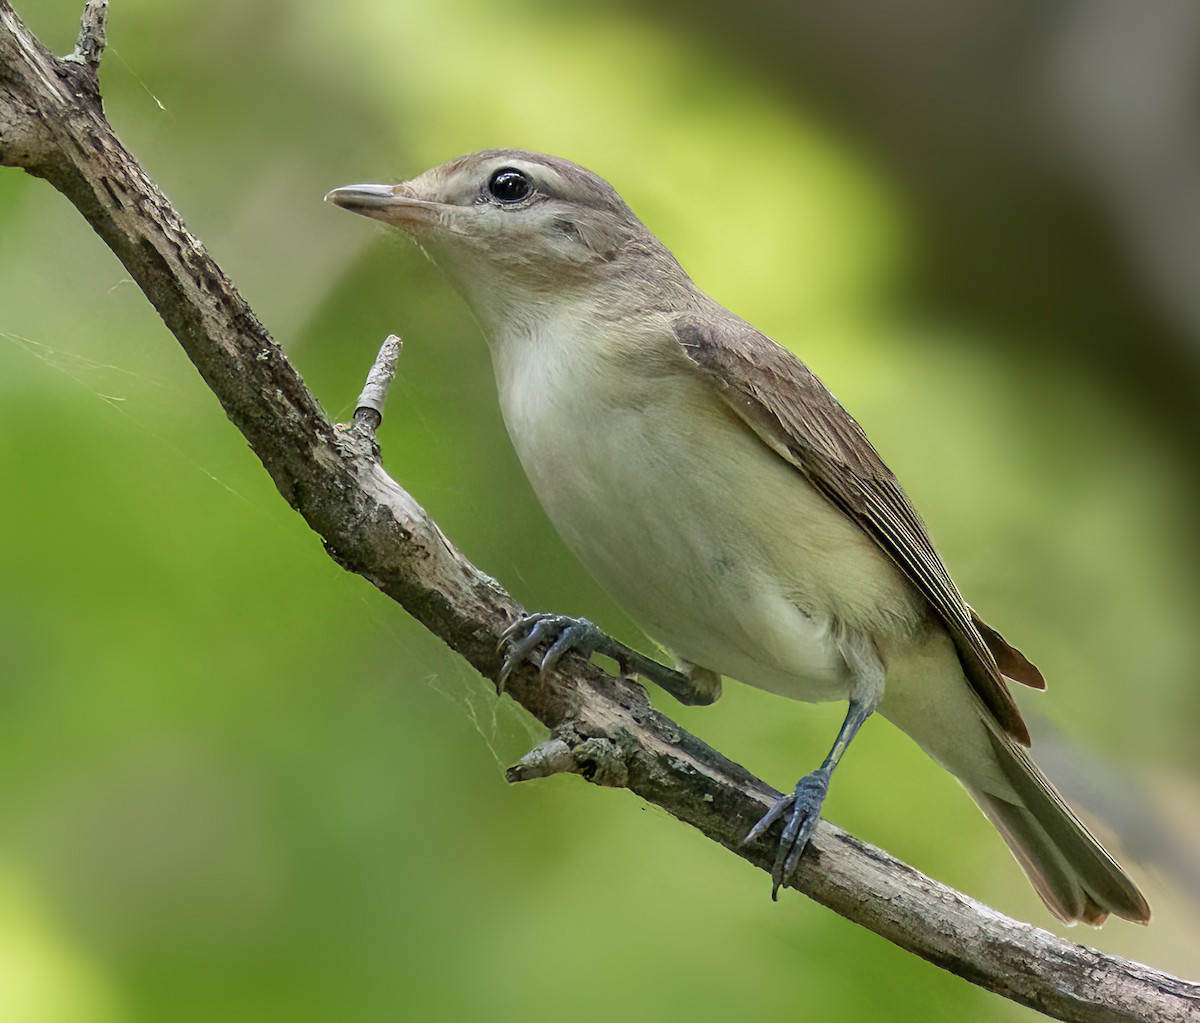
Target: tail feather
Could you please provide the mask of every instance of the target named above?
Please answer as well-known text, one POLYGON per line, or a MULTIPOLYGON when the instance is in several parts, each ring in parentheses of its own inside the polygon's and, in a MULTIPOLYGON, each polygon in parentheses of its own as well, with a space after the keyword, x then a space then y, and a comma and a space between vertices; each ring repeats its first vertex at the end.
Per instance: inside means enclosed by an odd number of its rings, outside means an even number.
MULTIPOLYGON (((958 657, 949 635, 937 629, 926 635, 925 644, 885 650, 888 669, 887 689, 878 710, 915 740, 931 756, 960 780, 1001 834, 1050 911, 1066 922, 1100 923, 1110 914, 1137 922, 1148 922, 1151 910, 1133 882, 1078 819, 1022 746, 1009 737, 964 679, 958 657)), ((1026 684, 1036 685, 1040 676, 1024 671, 1026 684)), ((1003 663, 1013 668, 1019 655, 1004 655, 1003 663)), ((1004 642, 995 634, 995 647, 1004 642)))
POLYGON ((1067 923, 1081 921, 1098 926, 1110 913, 1141 924, 1150 921, 1151 909, 1134 883, 1075 815, 1025 751, 1005 737, 989 732, 998 762, 1022 804, 1018 805, 974 788, 968 789, 1003 837, 1040 896, 1054 914, 1067 923))
POLYGON ((1088 897, 1077 880, 1076 875, 1044 829, 1027 810, 986 793, 970 790, 980 807, 1002 836, 1040 897, 1055 916, 1068 923, 1083 919, 1091 923, 1099 923, 1107 914, 1088 897))

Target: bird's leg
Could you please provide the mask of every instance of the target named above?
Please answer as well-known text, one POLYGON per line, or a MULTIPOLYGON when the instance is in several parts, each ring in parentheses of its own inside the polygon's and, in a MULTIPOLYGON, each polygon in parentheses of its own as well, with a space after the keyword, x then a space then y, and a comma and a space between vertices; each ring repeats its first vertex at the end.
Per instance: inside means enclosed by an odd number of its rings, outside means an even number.
POLYGON ((500 650, 505 654, 497 680, 498 690, 502 692, 515 667, 545 641, 549 647, 538 663, 542 675, 554 668, 566 653, 574 652, 588 659, 595 652, 616 660, 624 677, 635 673, 656 684, 684 704, 708 704, 716 698, 711 686, 696 686, 688 677, 645 656, 608 636, 587 619, 540 612, 518 617, 501 635, 500 650))
POLYGON ((867 637, 842 633, 838 638, 838 646, 852 674, 849 708, 831 750, 819 768, 800 780, 791 794, 782 796, 754 826, 743 841, 746 845, 761 836, 773 823, 787 814, 772 869, 772 899, 777 899, 778 890, 793 874, 817 824, 832 774, 845 751, 863 724, 875 710, 883 694, 884 668, 871 642, 867 637))

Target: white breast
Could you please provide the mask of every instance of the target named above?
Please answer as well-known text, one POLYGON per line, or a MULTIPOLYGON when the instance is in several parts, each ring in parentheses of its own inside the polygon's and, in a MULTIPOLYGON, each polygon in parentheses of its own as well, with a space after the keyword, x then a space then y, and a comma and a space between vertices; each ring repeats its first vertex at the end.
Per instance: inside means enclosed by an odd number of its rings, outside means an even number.
POLYGON ((831 636, 835 617, 856 624, 876 619, 891 621, 911 604, 906 585, 873 544, 734 417, 702 378, 688 370, 664 324, 633 335, 619 325, 550 312, 521 333, 492 339, 503 413, 516 450, 543 507, 563 539, 589 571, 650 635, 688 661, 759 687, 807 700, 844 699, 849 677, 831 636))

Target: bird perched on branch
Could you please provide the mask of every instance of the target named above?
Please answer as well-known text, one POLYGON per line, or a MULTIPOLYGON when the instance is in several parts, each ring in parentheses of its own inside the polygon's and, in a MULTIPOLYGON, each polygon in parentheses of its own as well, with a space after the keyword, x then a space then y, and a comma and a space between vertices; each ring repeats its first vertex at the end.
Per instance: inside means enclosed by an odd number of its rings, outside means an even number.
POLYGON ((590 572, 651 636, 678 657, 677 672, 655 664, 612 641, 586 620, 544 613, 522 617, 509 630, 500 684, 516 664, 542 646, 545 669, 569 651, 609 653, 687 703, 712 703, 725 676, 802 701, 848 701, 847 716, 825 761, 775 804, 746 835, 753 842, 781 821, 773 870, 773 894, 792 875, 815 827, 833 771, 860 727, 877 709, 958 778, 998 829, 1049 909, 1062 920, 1100 924, 1110 913, 1144 923, 1151 911, 1135 885, 1075 816, 1026 752, 1031 740, 1006 681, 1045 688, 1037 668, 974 613, 957 590, 910 502, 859 426, 800 360, 704 294, 604 179, 566 160, 518 150, 488 150, 452 160, 406 183, 352 185, 329 192, 329 201, 401 229, 417 241, 463 294, 487 333, 508 432, 534 490, 560 535, 590 572))

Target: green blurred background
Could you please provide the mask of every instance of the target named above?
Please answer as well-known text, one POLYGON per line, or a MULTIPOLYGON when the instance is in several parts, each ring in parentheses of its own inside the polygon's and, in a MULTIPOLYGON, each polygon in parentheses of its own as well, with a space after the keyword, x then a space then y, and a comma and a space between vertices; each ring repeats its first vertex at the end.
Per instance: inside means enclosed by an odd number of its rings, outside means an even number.
MULTIPOLYGON (((910 491, 969 600, 1042 666, 1052 688, 1028 701, 1043 762, 1125 836, 1157 915, 1147 930, 1119 922, 1069 936, 1183 974, 1200 974, 1199 586, 1194 503, 1199 479, 1200 331, 1188 259, 1199 250, 1191 92, 1200 41, 1181 4, 1157 5, 918 4, 764 5, 742 12, 673 3, 588 5, 286 0, 114 0, 102 79, 109 118, 272 330, 332 416, 346 418, 379 342, 393 330, 407 341, 382 438, 386 464, 469 556, 529 606, 586 615, 647 650, 645 640, 561 548, 532 497, 503 433, 484 344, 458 298, 412 246, 319 201, 336 184, 405 178, 461 152, 507 144, 567 155, 607 176, 710 293, 803 355, 861 421, 910 491)), ((652 1019, 1033 1020, 795 895, 772 905, 766 877, 629 795, 562 778, 509 788, 501 770, 542 737, 538 727, 363 581, 340 571, 283 501, 134 285, 73 209, 41 181, 0 171, 0 1020, 27 1023, 188 1020, 652 1019)), ((830 819, 1003 911, 1054 928, 1001 842, 959 787, 881 720, 857 741, 826 807, 830 819)), ((714 709, 660 707, 780 788, 823 757, 844 708, 808 707, 732 685, 714 709)), ((17 10, 55 51, 71 48, 78 0, 35 0, 17 10)))

